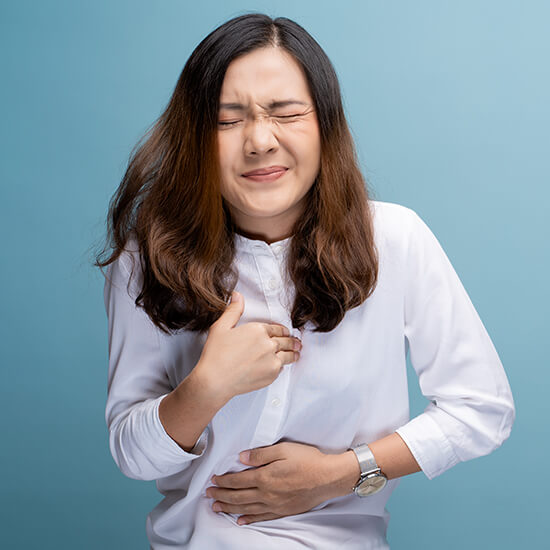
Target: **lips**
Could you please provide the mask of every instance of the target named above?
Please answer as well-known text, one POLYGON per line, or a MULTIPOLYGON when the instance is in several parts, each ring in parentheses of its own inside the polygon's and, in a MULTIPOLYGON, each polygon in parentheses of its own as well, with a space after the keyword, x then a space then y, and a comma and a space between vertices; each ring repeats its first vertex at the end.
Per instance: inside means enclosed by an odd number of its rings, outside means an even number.
POLYGON ((287 168, 283 166, 271 166, 255 170, 241 174, 245 177, 250 176, 259 176, 272 174, 280 172, 283 172, 287 170, 287 168))

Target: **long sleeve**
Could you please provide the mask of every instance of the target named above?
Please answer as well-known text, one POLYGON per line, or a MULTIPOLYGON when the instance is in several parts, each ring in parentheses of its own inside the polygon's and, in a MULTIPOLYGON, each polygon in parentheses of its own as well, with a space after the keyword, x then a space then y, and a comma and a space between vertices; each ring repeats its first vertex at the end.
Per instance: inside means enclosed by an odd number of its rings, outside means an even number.
POLYGON ((500 359, 486 330, 451 263, 431 230, 414 211, 410 210, 409 239, 406 264, 405 312, 405 334, 412 364, 418 376, 421 392, 430 401, 425 411, 395 431, 404 439, 427 478, 432 479, 458 463, 491 453, 509 437, 515 417, 515 407, 510 387, 500 359))
POLYGON ((105 306, 108 319, 109 362, 108 389, 105 417, 109 432, 109 442, 111 453, 117 465, 124 475, 134 479, 149 480, 158 479, 181 471, 188 467, 192 461, 203 454, 208 443, 208 426, 203 432, 191 452, 184 451, 166 432, 159 418, 158 407, 161 400, 172 391, 166 373, 161 353, 158 330, 142 308, 137 308, 134 301, 141 284, 141 277, 138 260, 132 277, 130 277, 132 260, 129 252, 125 251, 117 260, 108 266, 104 289, 105 306))

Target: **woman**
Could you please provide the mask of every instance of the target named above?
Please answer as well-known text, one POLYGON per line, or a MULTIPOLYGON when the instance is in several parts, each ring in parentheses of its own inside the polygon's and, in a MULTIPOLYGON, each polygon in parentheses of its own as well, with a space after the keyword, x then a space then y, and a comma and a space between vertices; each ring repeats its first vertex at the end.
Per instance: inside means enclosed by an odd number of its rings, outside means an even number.
POLYGON ((234 18, 217 28, 198 45, 185 65, 168 106, 133 157, 109 210, 111 255, 97 264, 108 267, 105 285, 105 303, 109 321, 109 381, 106 414, 112 455, 122 472, 133 479, 154 480, 165 497, 147 517, 147 534, 154 549, 334 548, 345 542, 347 549, 388 548, 386 502, 402 476, 421 470, 431 480, 457 463, 492 452, 508 437, 516 414, 510 387, 497 353, 464 288, 436 238, 416 213, 406 207, 368 199, 343 111, 337 77, 323 50, 303 28, 288 19, 252 14, 234 18), (429 404, 420 416, 409 419, 406 367, 407 350, 429 404))

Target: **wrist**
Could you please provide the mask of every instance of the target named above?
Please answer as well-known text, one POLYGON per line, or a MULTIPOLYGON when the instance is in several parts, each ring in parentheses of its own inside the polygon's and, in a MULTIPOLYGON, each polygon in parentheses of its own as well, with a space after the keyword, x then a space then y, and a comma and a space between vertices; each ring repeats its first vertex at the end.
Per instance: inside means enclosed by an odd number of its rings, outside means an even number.
POLYGON ((202 401, 209 403, 218 410, 224 406, 232 397, 232 396, 226 394, 224 390, 211 376, 207 369, 199 361, 188 376, 189 382, 193 387, 194 391, 203 396, 202 401))
POLYGON ((361 472, 358 460, 354 452, 350 450, 339 454, 334 454, 326 455, 329 468, 329 477, 331 481, 330 485, 332 494, 329 498, 344 496, 353 493, 353 488, 359 480, 361 472))

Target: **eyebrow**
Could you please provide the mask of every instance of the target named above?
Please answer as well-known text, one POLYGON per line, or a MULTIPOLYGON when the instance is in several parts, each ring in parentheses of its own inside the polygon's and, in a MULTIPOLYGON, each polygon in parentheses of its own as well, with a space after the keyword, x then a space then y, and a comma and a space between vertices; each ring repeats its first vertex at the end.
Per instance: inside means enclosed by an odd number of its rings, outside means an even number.
MULTIPOLYGON (((268 110, 272 110, 278 108, 284 107, 295 104, 307 106, 309 104, 300 100, 292 99, 288 99, 284 100, 273 101, 268 104, 268 110)), ((220 103, 220 109, 237 110, 245 110, 247 107, 239 103, 220 103)))

